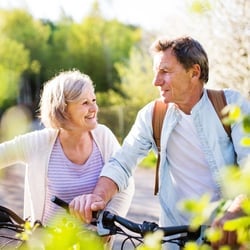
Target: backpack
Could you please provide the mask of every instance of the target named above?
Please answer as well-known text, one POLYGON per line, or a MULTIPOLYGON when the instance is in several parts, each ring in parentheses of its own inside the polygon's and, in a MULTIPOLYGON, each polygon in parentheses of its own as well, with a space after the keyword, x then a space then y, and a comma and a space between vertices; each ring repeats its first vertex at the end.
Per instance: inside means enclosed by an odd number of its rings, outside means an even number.
MULTIPOLYGON (((159 172, 160 154, 161 150, 160 145, 160 139, 162 127, 163 120, 167 109, 168 104, 165 103, 160 100, 156 100, 154 106, 152 121, 153 133, 153 137, 155 141, 158 151, 158 153, 156 167, 155 182, 154 195, 157 195, 159 186, 159 172)), ((217 90, 207 89, 207 93, 209 98, 212 103, 217 114, 221 121, 224 117, 224 115, 222 115, 221 111, 227 104, 225 96, 223 90, 217 90)), ((231 129, 230 125, 225 125, 222 121, 222 124, 226 132, 231 139, 231 129)))

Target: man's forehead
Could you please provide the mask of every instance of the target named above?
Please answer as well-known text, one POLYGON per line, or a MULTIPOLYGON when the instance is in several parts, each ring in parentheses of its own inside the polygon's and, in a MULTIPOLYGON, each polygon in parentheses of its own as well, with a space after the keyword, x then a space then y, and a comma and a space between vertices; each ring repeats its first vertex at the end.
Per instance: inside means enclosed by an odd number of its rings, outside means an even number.
POLYGON ((164 54, 162 51, 161 52, 155 53, 153 59, 153 63, 155 64, 159 64, 162 59, 162 58, 164 54))
POLYGON ((168 66, 170 66, 170 64, 177 63, 178 63, 178 61, 175 55, 171 49, 167 49, 167 50, 159 52, 160 53, 155 53, 154 57, 153 58, 153 67, 164 68, 168 66))
POLYGON ((155 53, 153 60, 153 67, 156 68, 161 68, 166 66, 167 62, 166 60, 163 60, 164 54, 164 52, 160 52, 156 54, 155 53))

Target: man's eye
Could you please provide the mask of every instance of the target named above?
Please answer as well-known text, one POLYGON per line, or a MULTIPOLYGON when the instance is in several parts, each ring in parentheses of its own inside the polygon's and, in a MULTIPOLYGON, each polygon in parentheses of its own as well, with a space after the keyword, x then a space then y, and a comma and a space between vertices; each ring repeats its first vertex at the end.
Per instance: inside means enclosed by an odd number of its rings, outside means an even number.
POLYGON ((167 69, 162 69, 161 71, 164 73, 169 73, 169 70, 167 69))

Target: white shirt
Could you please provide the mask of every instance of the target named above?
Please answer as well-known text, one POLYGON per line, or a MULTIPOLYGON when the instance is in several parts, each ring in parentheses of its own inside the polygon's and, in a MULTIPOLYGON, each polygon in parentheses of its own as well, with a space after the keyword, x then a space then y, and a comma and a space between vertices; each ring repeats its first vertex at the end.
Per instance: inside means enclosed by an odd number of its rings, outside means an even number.
POLYGON ((176 195, 178 201, 192 197, 194 199, 199 197, 203 194, 209 192, 213 198, 216 189, 215 183, 212 177, 211 172, 209 165, 206 161, 204 153, 201 149, 200 141, 194 125, 192 116, 184 113, 180 110, 181 118, 179 122, 174 129, 169 139, 167 146, 167 158, 169 162, 170 170, 171 181, 173 182, 175 195, 176 195))

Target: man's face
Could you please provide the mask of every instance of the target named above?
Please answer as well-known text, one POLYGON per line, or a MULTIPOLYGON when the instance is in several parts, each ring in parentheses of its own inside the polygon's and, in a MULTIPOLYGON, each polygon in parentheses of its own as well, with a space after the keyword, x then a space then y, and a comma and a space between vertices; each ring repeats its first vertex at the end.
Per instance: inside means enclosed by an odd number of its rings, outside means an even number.
POLYGON ((155 73, 153 81, 154 86, 159 87, 161 97, 163 98, 165 102, 173 102, 177 104, 181 104, 185 103, 189 99, 192 92, 193 87, 192 75, 193 77, 193 72, 192 67, 190 70, 186 70, 177 60, 171 49, 167 49, 166 51, 158 53, 154 56, 153 67, 154 73, 155 73))

